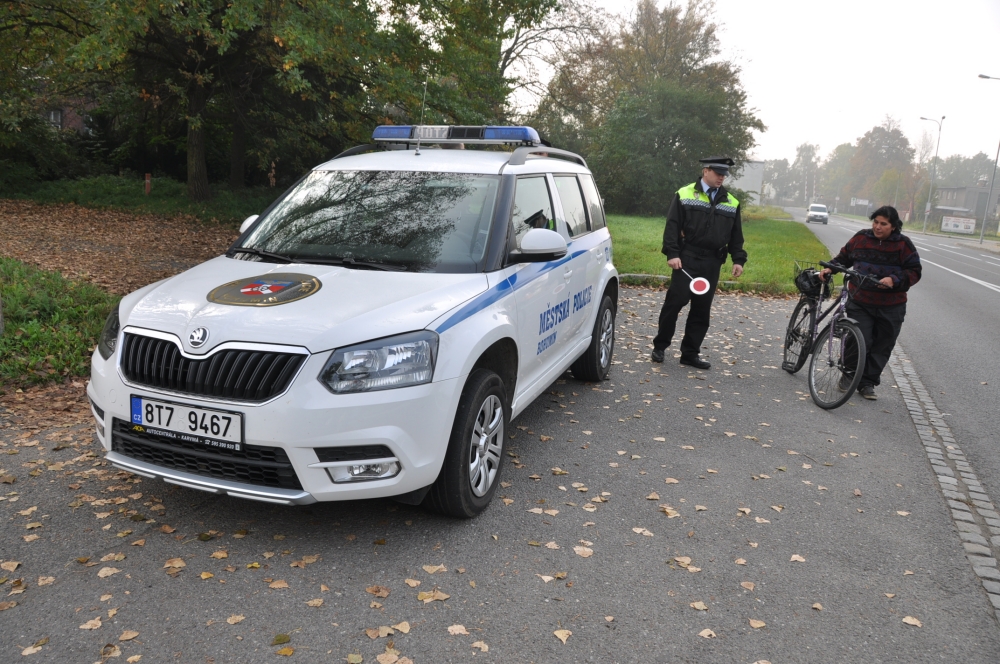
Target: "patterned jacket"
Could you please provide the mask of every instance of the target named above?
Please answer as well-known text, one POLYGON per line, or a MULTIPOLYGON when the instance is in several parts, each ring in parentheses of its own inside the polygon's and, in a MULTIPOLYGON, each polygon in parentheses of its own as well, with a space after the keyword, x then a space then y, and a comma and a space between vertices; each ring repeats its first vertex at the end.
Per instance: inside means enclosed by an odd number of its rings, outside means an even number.
POLYGON ((686 250, 699 256, 711 255, 724 261, 728 252, 731 256, 734 264, 745 265, 748 256, 743 247, 744 242, 739 201, 723 187, 718 188, 713 203, 703 190, 700 179, 677 191, 669 209, 663 237, 662 253, 670 259, 677 258, 686 250))
POLYGON ((852 283, 850 287, 852 296, 857 303, 872 306, 890 306, 902 304, 907 301, 906 291, 920 280, 922 269, 917 250, 909 238, 894 230, 886 240, 878 240, 871 229, 865 229, 855 234, 831 261, 879 279, 890 277, 895 285, 887 290, 867 281, 861 286, 852 283))

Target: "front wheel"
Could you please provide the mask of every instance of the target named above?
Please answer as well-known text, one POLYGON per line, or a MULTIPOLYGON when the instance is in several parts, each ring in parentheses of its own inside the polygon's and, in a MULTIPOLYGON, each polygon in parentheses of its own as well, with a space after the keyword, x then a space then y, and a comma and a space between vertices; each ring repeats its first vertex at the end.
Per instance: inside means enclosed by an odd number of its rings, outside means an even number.
POLYGON ((798 303, 792 314, 786 333, 784 344, 784 353, 782 369, 793 375, 800 370, 808 358, 816 312, 815 306, 803 297, 798 303))
POLYGON ((483 369, 477 369, 470 374, 460 399, 445 459, 439 476, 427 496, 425 503, 438 512, 461 518, 471 518, 483 511, 489 504, 496 490, 503 464, 503 443, 509 417, 505 385, 496 373, 483 369))
POLYGON ((845 404, 853 394, 861 380, 866 356, 866 345, 860 329, 852 322, 841 320, 820 334, 813 349, 809 370, 809 387, 812 398, 817 405, 824 409, 833 409, 845 404))
POLYGON ((570 368, 575 378, 583 381, 598 382, 606 380, 610 370, 614 348, 615 316, 614 302, 610 296, 605 295, 602 299, 593 331, 590 345, 581 357, 576 360, 570 368))

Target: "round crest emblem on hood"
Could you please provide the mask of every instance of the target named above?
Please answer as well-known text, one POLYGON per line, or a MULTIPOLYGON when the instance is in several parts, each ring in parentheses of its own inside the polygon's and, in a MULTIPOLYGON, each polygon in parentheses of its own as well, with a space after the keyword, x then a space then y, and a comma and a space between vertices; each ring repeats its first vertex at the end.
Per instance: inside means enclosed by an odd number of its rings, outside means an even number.
POLYGON ((208 328, 200 327, 194 330, 190 333, 188 338, 189 344, 192 348, 200 348, 207 342, 209 335, 208 328))
POLYGON ((318 279, 310 275, 295 273, 273 273, 266 275, 236 280, 213 289, 207 296, 208 301, 226 305, 239 306, 256 306, 260 307, 273 306, 293 302, 307 297, 318 291, 322 285, 318 279))

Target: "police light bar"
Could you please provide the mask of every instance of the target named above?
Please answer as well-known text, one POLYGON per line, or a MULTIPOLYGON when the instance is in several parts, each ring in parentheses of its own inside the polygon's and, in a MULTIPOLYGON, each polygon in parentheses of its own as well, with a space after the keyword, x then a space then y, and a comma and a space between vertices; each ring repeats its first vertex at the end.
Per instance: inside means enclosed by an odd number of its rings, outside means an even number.
POLYGON ((540 139, 536 129, 524 126, 459 126, 437 125, 381 125, 374 130, 372 137, 374 142, 403 143, 419 142, 437 144, 457 143, 480 144, 514 144, 536 146, 540 144, 540 139))

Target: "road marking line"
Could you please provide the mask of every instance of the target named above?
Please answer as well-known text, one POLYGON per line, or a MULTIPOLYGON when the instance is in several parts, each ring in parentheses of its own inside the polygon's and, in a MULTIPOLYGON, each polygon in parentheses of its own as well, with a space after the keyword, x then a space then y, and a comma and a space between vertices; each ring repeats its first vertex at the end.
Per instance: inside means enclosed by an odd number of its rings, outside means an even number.
POLYGON ((925 260, 921 262, 933 265, 978 284, 997 292, 1000 292, 1000 286, 995 285, 972 277, 935 263, 930 261, 925 260))
MULTIPOLYGON (((953 522, 963 541, 963 548, 976 576, 980 579, 993 607, 1000 607, 1000 595, 991 591, 996 589, 1000 575, 995 566, 997 548, 1000 544, 1000 521, 996 509, 943 418, 904 351, 897 345, 892 354, 889 365, 926 455, 950 510, 953 522), (984 538, 984 527, 988 534, 984 538)), ((1000 618, 1000 608, 994 611, 1000 618)))
POLYGON ((977 261, 982 262, 982 259, 975 258, 967 255, 960 252, 954 251, 952 251, 948 249, 943 249, 942 247, 942 250, 955 254, 962 256, 964 258, 966 258, 977 261))

